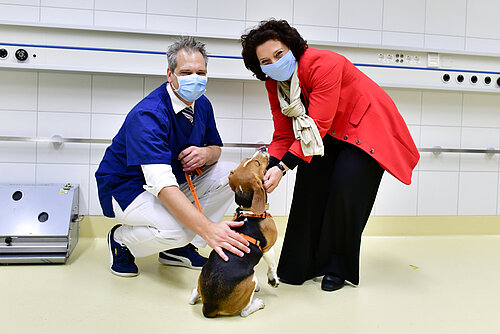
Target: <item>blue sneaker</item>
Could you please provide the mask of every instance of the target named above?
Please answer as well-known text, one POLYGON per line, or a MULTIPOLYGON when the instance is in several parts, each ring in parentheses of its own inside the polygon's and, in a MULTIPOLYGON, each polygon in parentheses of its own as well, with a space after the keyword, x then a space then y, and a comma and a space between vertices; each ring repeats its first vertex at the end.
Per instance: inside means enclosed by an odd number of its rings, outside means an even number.
POLYGON ((172 249, 159 253, 159 262, 163 264, 177 266, 181 266, 193 269, 197 269, 200 270, 207 261, 207 259, 199 254, 198 249, 191 243, 183 247, 172 249))
POLYGON ((127 277, 131 277, 139 275, 138 267, 134 263, 135 258, 126 247, 122 246, 114 240, 114 234, 117 228, 121 226, 120 224, 114 226, 110 231, 108 235, 107 240, 110 257, 110 268, 112 273, 118 276, 127 277))

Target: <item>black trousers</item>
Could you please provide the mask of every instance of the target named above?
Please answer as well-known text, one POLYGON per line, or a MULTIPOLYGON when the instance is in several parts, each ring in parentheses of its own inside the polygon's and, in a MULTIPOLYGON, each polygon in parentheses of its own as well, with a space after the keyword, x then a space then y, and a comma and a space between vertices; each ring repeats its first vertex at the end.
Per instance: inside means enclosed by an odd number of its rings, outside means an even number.
POLYGON ((359 260, 361 236, 373 206, 384 170, 375 159, 357 147, 326 135, 324 139, 325 153, 323 157, 315 156, 309 164, 303 164, 298 167, 292 203, 283 246, 278 267, 278 275, 285 283, 300 284, 309 279, 329 273, 333 273, 354 284, 359 284, 359 260))

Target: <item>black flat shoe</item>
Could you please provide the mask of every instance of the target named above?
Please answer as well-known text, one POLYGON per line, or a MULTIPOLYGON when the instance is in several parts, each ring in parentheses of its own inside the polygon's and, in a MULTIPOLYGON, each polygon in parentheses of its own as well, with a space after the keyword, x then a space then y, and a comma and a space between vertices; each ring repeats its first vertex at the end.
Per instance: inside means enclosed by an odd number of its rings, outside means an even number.
POLYGON ((339 277, 334 274, 327 274, 323 277, 321 285, 321 289, 325 291, 334 291, 339 289, 343 287, 345 282, 342 278, 339 277))

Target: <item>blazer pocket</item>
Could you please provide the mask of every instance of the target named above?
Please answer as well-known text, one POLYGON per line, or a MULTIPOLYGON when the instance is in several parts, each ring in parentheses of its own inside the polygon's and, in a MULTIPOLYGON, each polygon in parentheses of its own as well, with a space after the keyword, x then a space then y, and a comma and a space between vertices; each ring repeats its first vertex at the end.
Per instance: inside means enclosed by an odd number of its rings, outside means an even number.
POLYGON ((371 103, 371 102, 368 97, 367 97, 363 95, 359 98, 354 107, 349 119, 349 123, 353 125, 358 125, 368 109, 371 103))

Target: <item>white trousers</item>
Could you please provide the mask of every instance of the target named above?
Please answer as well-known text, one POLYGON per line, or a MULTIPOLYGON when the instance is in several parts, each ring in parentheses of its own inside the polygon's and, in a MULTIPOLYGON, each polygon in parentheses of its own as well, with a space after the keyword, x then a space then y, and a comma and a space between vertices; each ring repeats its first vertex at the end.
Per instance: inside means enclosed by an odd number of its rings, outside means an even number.
MULTIPOLYGON (((114 198, 112 200, 115 219, 123 225, 115 231, 115 240, 128 248, 135 257, 143 257, 169 249, 181 247, 191 242, 199 247, 205 247, 206 243, 202 238, 194 233, 176 219, 161 202, 158 198, 144 190, 123 212, 114 198)), ((205 216, 212 221, 218 223, 224 215, 233 200, 234 195, 229 186, 228 181, 229 172, 237 167, 236 163, 220 161, 211 166, 204 167, 202 175, 191 177, 205 216)), ((178 187, 193 204, 194 199, 187 182, 178 187)))

